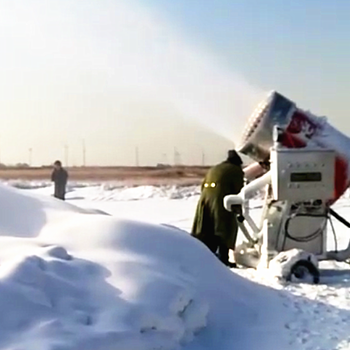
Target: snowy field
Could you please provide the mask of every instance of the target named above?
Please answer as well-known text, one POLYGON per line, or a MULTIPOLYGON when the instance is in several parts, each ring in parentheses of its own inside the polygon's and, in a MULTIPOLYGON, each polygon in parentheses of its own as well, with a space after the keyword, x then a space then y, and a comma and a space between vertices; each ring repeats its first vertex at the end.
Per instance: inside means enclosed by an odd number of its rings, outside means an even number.
MULTIPOLYGON (((67 204, 51 199, 52 187, 37 183, 15 183, 19 190, 6 186, 0 187, 0 312, 0 349, 13 350, 176 350, 180 349, 189 350, 264 350, 270 349, 317 350, 350 349, 350 267, 346 264, 327 263, 322 266, 321 284, 317 285, 303 284, 280 284, 269 276, 248 269, 230 270, 222 265, 206 248, 188 235, 199 193, 198 187, 152 187, 120 188, 109 185, 70 185, 67 204)), ((346 246, 350 237, 350 232, 335 222, 339 248, 346 246)), ((343 198, 336 203, 335 210, 345 217, 350 214, 350 200, 343 198)), ((334 248, 333 236, 329 234, 329 247, 334 248)))

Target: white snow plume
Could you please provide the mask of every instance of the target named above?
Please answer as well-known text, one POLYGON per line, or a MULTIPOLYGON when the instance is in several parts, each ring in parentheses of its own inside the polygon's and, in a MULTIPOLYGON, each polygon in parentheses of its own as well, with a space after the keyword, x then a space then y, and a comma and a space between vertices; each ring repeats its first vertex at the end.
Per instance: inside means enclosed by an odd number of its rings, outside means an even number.
MULTIPOLYGON (((35 150, 35 159, 52 160, 52 148, 62 151, 62 136, 71 146, 71 162, 80 158, 80 140, 87 135, 100 154, 99 158, 94 157, 91 145, 89 161, 97 160, 106 162, 103 143, 107 142, 106 147, 120 147, 128 141, 134 146, 134 140, 149 139, 153 129, 155 139, 161 133, 155 121, 161 118, 169 119, 181 116, 200 123, 229 140, 240 134, 241 120, 250 114, 262 96, 260 89, 253 87, 238 73, 224 65, 216 54, 194 44, 188 38, 188 33, 181 33, 179 29, 171 26, 163 14, 147 8, 137 1, 117 0, 95 0, 87 1, 65 0, 52 0, 49 4, 43 0, 3 0, 0 5, 0 33, 0 45, 6 48, 0 58, 0 70, 2 77, 0 84, 1 99, 0 112, 7 116, 7 123, 3 126, 2 141, 13 145, 13 135, 21 134, 21 144, 28 140, 35 150), (35 120, 41 124, 41 135, 29 132, 35 120), (44 142, 52 147, 41 147, 44 142), (143 125, 137 129, 134 125, 143 125)), ((6 156, 20 159, 16 147, 8 147, 6 156)))
POLYGON ((154 349, 171 350, 180 349, 193 350, 272 349, 276 343, 283 349, 288 348, 284 342, 284 312, 277 292, 250 282, 234 274, 224 266, 200 243, 181 230, 167 227, 122 220, 103 215, 94 215, 61 201, 0 185, 0 349, 33 350, 149 350, 154 349))

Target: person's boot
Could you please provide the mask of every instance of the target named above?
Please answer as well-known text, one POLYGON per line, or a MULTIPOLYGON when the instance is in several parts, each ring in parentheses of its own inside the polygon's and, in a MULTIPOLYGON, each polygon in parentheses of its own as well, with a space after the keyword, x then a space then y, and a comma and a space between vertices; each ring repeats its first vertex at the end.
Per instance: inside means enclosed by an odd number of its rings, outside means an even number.
POLYGON ((230 262, 229 259, 229 249, 224 245, 223 245, 219 246, 219 248, 218 257, 222 263, 231 269, 232 268, 237 268, 237 267, 236 263, 230 262))
POLYGON ((236 263, 234 262, 228 262, 227 265, 229 268, 238 268, 236 263))
POLYGON ((218 256, 219 259, 223 264, 231 269, 232 268, 237 268, 237 264, 235 262, 231 262, 227 259, 229 258, 225 258, 218 256))

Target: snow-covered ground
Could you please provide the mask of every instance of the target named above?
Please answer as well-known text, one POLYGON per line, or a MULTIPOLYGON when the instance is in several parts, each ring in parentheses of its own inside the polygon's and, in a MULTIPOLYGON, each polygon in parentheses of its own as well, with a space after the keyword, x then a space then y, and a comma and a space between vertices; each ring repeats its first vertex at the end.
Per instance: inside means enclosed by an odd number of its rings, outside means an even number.
MULTIPOLYGON (((280 284, 269 276, 252 270, 229 270, 218 262, 207 249, 187 234, 191 226, 199 191, 197 187, 155 187, 121 188, 105 185, 75 185, 70 187, 67 204, 51 199, 52 188, 32 183, 17 183, 17 187, 28 188, 20 191, 0 186, 0 313, 0 349, 22 350, 26 349, 51 350, 110 350, 167 349, 202 350, 227 349, 252 350, 274 349, 317 350, 350 349, 350 270, 347 264, 331 263, 324 264, 320 284, 280 284), (102 215, 100 210, 111 215, 102 215)), ((339 248, 346 246, 350 235, 348 231, 335 222, 339 248)), ((334 206, 341 215, 350 214, 350 201, 344 197, 334 206)), ((330 234, 329 247, 335 246, 330 234)))

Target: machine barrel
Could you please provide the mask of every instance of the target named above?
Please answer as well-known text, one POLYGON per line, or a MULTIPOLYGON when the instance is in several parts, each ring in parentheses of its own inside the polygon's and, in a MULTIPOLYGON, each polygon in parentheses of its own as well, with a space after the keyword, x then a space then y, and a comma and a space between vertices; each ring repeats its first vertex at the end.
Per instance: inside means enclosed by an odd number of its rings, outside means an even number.
POLYGON ((259 177, 264 174, 265 170, 264 169, 258 162, 255 162, 247 166, 243 169, 245 178, 249 181, 251 181, 259 177))

